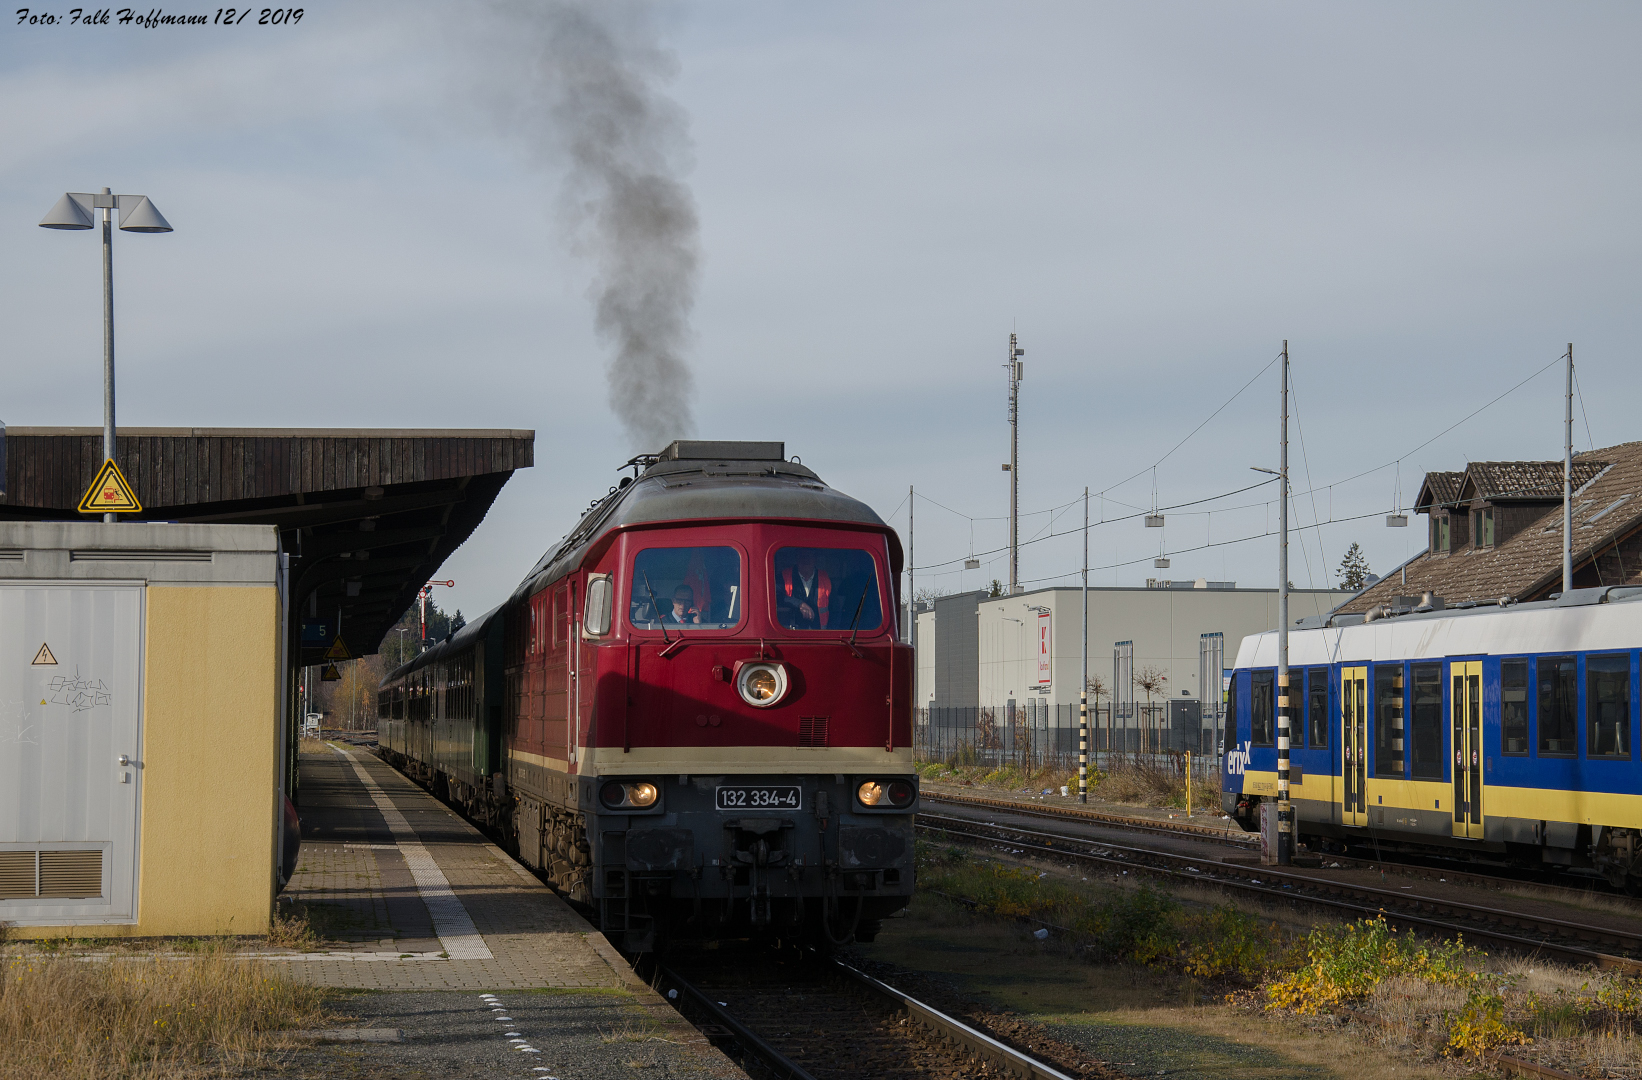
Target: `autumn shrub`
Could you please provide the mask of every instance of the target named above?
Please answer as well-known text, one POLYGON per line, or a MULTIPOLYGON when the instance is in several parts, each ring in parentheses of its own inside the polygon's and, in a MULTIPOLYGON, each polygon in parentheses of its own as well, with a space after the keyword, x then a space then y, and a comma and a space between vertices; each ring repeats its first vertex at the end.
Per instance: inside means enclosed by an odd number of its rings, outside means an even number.
POLYGON ((1483 955, 1460 942, 1434 943, 1393 929, 1381 915, 1332 928, 1317 927, 1308 935, 1303 964, 1267 987, 1268 1007, 1290 1009, 1299 1013, 1318 1014, 1363 1000, 1381 981, 1397 975, 1440 984, 1461 984, 1473 981, 1483 955))

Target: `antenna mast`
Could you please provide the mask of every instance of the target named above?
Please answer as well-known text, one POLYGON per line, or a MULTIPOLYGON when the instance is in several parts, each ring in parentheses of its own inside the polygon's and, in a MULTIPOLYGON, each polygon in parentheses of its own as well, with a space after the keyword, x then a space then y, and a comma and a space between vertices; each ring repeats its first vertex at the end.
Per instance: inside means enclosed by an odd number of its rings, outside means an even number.
POLYGON ((1023 364, 1018 358, 1024 355, 1024 350, 1017 348, 1017 334, 1011 333, 1009 343, 1009 357, 1007 363, 1009 386, 1009 421, 1011 429, 1011 452, 1010 463, 1004 469, 1010 473, 1009 545, 1009 594, 1019 593, 1018 540, 1018 421, 1019 387, 1023 374, 1023 364))
POLYGON ((1572 478, 1571 466, 1572 456, 1573 372, 1572 343, 1568 343, 1566 358, 1564 485, 1562 544, 1562 590, 1565 595, 1573 589, 1571 520, 1572 478))

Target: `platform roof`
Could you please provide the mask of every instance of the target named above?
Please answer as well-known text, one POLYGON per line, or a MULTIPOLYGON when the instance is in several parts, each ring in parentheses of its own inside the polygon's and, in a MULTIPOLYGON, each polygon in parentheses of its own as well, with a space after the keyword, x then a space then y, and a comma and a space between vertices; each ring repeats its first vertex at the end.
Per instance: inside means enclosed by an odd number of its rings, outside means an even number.
MULTIPOLYGON (((342 637, 355 656, 375 652, 386 633, 449 556, 476 529, 513 471, 533 465, 534 431, 478 429, 121 428, 118 433, 118 463, 145 509, 122 520, 263 524, 279 527, 283 550, 290 555, 290 598, 294 646, 298 644, 297 625, 311 613, 333 629, 340 612, 342 637)), ((87 520, 76 508, 103 461, 101 428, 11 427, 5 430, 6 488, 0 511, 3 520, 87 520)), ((307 647, 294 654, 302 664, 320 662, 321 647, 307 647)))

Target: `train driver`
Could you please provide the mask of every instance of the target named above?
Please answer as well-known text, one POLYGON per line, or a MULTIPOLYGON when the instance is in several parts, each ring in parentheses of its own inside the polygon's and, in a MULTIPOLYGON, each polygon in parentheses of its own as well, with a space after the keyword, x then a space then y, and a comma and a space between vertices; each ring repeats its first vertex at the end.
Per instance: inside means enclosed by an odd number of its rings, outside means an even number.
POLYGON ((827 572, 817 567, 813 549, 797 549, 793 564, 778 570, 777 601, 781 624, 789 629, 827 629, 832 583, 827 572))
POLYGON ((694 592, 688 584, 680 584, 674 591, 671 609, 662 615, 661 622, 674 625, 689 625, 701 623, 701 614, 694 606, 694 592))

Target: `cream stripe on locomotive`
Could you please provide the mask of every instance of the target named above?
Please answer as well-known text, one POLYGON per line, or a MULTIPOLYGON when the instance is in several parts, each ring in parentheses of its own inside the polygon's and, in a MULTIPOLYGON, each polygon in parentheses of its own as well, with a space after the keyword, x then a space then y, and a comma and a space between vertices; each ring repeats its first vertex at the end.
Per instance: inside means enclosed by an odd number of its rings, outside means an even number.
MULTIPOLYGON (((914 767, 911 748, 899 747, 892 753, 877 747, 790 748, 747 746, 715 748, 714 747, 635 747, 627 752, 613 748, 583 748, 579 772, 585 776, 693 773, 747 773, 798 774, 909 771, 914 767)), ((564 773, 568 762, 514 749, 509 754, 514 761, 564 773)))

